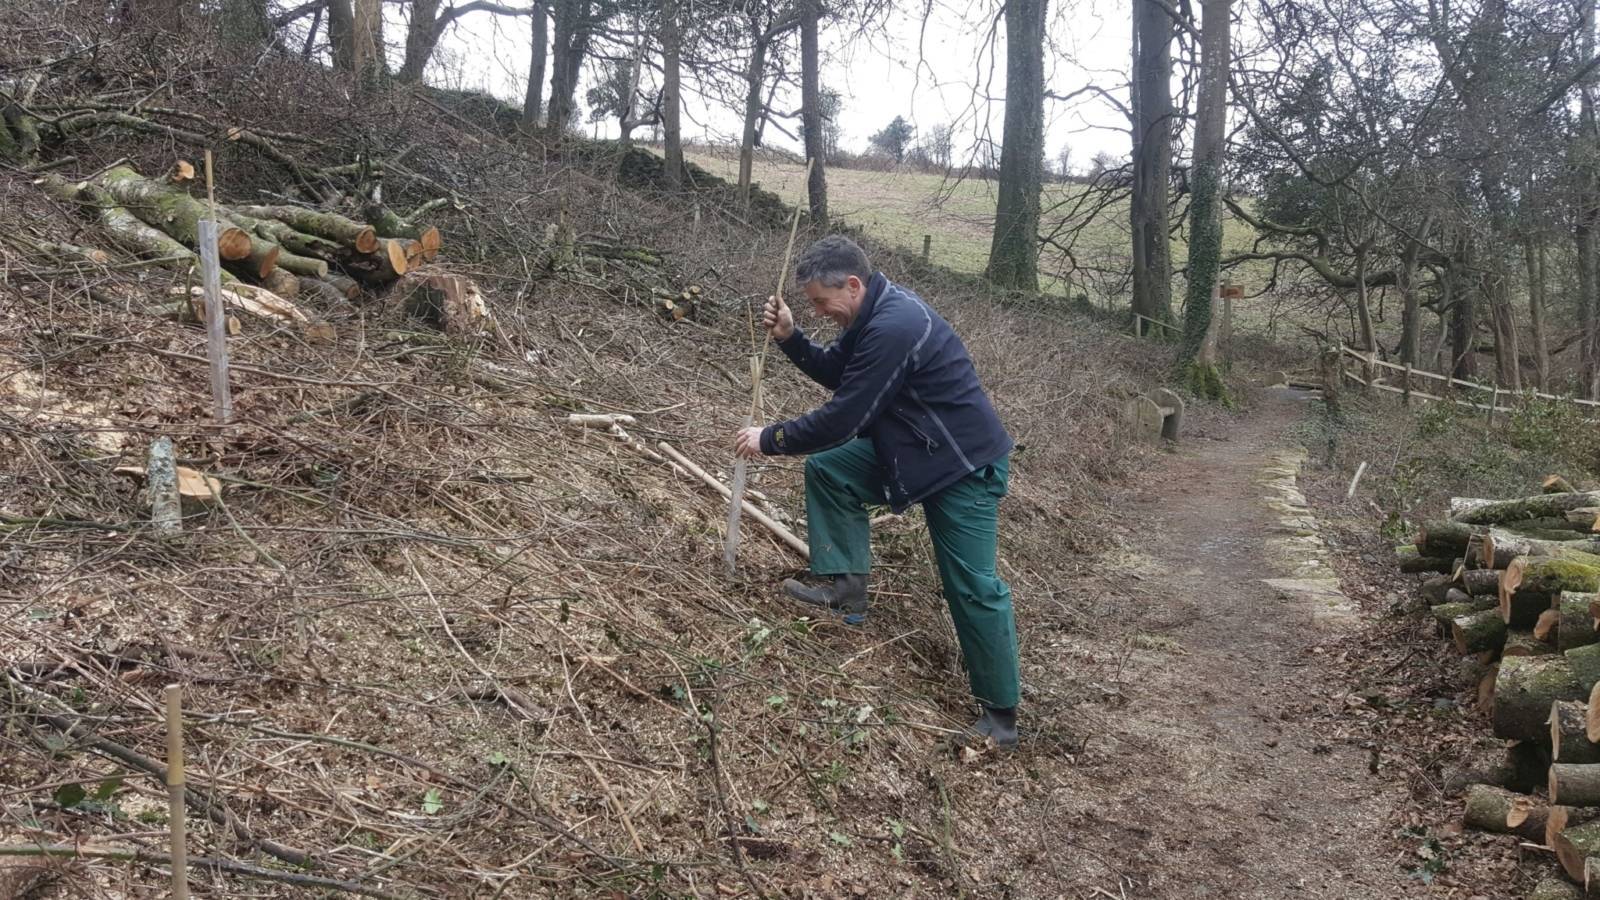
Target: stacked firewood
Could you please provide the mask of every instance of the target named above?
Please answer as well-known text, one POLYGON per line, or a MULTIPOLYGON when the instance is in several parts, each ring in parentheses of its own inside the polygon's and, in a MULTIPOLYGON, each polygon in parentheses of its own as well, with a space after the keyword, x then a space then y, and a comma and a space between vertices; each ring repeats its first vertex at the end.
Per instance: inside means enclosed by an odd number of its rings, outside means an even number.
MULTIPOLYGON (((1438 626, 1464 656, 1466 669, 1478 680, 1478 701, 1488 711, 1495 735, 1510 741, 1504 764, 1468 790, 1465 824, 1494 832, 1513 833, 1553 849, 1565 873, 1587 893, 1600 893, 1600 626, 1600 491, 1579 491, 1559 476, 1550 476, 1541 495, 1509 500, 1453 499, 1449 519, 1423 525, 1412 546, 1398 548, 1403 571, 1435 574, 1422 587, 1438 626)), ((1581 896, 1574 886, 1553 880, 1534 891, 1535 898, 1581 896)))
MULTIPOLYGON (((96 221, 107 238, 129 254, 177 269, 198 265, 199 222, 215 215, 218 225, 217 252, 223 266, 224 297, 231 310, 295 321, 310 321, 293 310, 295 297, 333 302, 355 299, 366 289, 381 288, 399 282, 397 292, 409 309, 422 309, 450 332, 480 328, 487 312, 471 283, 421 267, 437 258, 443 243, 438 229, 374 203, 363 209, 359 220, 336 212, 298 205, 214 205, 194 194, 192 165, 180 160, 166 177, 148 178, 126 165, 116 166, 78 183, 47 173, 36 183, 58 199, 75 204, 96 221)), ((85 260, 105 262, 105 252, 81 247, 85 260)))

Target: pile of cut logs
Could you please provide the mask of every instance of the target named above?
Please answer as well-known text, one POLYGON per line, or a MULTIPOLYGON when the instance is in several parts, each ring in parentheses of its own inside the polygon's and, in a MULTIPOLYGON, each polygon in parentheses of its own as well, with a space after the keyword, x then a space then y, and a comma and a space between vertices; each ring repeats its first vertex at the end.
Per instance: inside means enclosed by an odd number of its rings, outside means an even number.
POLYGON ((1553 850, 1565 875, 1583 889, 1555 878, 1543 881, 1531 896, 1545 900, 1600 894, 1600 628, 1600 491, 1580 491, 1558 476, 1548 477, 1541 495, 1508 500, 1454 499, 1448 520, 1424 524, 1412 545, 1397 549, 1403 571, 1434 574, 1422 585, 1434 620, 1465 657, 1465 667, 1477 680, 1479 706, 1488 710, 1495 735, 1510 742, 1503 764, 1467 790, 1465 824, 1481 829, 1515 835, 1553 850))
MULTIPOLYGON (((451 332, 477 327, 486 312, 473 287, 456 283, 464 280, 429 270, 415 271, 438 256, 443 242, 438 229, 374 203, 361 211, 362 221, 334 212, 294 205, 219 205, 215 205, 225 301, 235 310, 294 321, 306 317, 283 313, 297 296, 328 301, 354 300, 364 287, 381 287, 400 281, 397 292, 408 308, 419 307, 451 332), (468 293, 473 299, 440 303, 438 296, 458 297, 468 293)), ((38 180, 39 186, 60 200, 75 204, 94 219, 108 238, 129 254, 175 268, 197 266, 199 223, 213 215, 212 204, 191 194, 195 167, 181 160, 165 178, 147 178, 125 164, 116 166, 78 183, 48 173, 38 180)), ((102 250, 53 244, 53 255, 73 255, 101 264, 109 259, 102 250)))

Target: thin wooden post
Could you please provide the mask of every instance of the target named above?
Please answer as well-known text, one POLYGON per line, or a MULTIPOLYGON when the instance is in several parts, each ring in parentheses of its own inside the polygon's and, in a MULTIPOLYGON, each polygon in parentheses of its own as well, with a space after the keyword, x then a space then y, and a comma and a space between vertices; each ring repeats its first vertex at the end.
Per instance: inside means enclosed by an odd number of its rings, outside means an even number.
POLYGON ((1486 428, 1493 429, 1495 415, 1498 404, 1498 399, 1500 391, 1497 383, 1492 394, 1487 415, 1486 428))
POLYGON ((923 235, 922 256, 922 260, 925 264, 930 262, 931 258, 931 235, 923 235))
POLYGON ((1233 333, 1232 296, 1224 295, 1222 299, 1223 306, 1222 313, 1222 359, 1226 365, 1231 366, 1232 358, 1231 349, 1233 333))
POLYGON ((1408 363, 1405 367, 1402 386, 1403 394, 1403 404, 1410 407, 1412 401, 1411 394, 1412 372, 1412 365, 1408 363))
POLYGON ((186 816, 184 762, 181 709, 181 685, 172 684, 165 687, 165 704, 167 735, 167 783, 169 798, 169 818, 172 894, 173 900, 188 900, 186 841, 186 816))
POLYGON ((220 280, 220 261, 218 255, 218 229, 214 197, 212 156, 209 148, 205 155, 206 178, 211 217, 198 223, 198 235, 206 312, 207 346, 214 405, 214 418, 219 425, 228 423, 231 419, 231 395, 228 380, 228 358, 226 342, 226 314, 222 307, 220 280))

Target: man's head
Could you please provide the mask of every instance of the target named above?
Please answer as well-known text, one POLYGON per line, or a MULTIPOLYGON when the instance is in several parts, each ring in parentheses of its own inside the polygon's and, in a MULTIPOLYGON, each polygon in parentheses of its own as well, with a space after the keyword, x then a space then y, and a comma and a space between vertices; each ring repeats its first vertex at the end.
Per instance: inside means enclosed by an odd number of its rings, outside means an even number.
POLYGON ((806 295, 816 313, 836 323, 841 328, 848 327, 860 310, 873 270, 865 253, 856 243, 842 236, 834 235, 817 240, 803 251, 795 264, 795 283, 806 295))

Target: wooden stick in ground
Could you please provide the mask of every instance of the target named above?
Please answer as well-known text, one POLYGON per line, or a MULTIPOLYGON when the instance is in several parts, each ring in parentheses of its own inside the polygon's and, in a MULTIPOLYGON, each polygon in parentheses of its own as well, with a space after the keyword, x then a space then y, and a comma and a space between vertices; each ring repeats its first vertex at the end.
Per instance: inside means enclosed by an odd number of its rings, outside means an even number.
MULTIPOLYGON (((724 560, 729 579, 736 577, 740 518, 748 471, 748 460, 740 456, 736 461, 725 534, 724 560)), ((770 330, 763 341, 759 356, 754 359, 752 370, 752 398, 749 412, 742 427, 750 428, 761 406, 761 388, 765 361, 771 341, 770 330)), ((787 277, 801 210, 798 204, 793 213, 790 232, 774 295, 781 298, 787 277)), ((804 178, 808 179, 813 162, 808 159, 804 178)))
MULTIPOLYGON (((743 512, 765 527, 805 559, 810 560, 809 548, 807 544, 782 525, 764 514, 746 499, 742 504, 743 512)), ((698 478, 731 501, 733 495, 730 489, 670 445, 663 441, 656 444, 659 450, 686 471, 698 478)))
POLYGON ((172 684, 165 688, 167 739, 167 783, 169 798, 169 817, 172 893, 173 900, 188 900, 186 833, 186 809, 180 685, 172 684))

